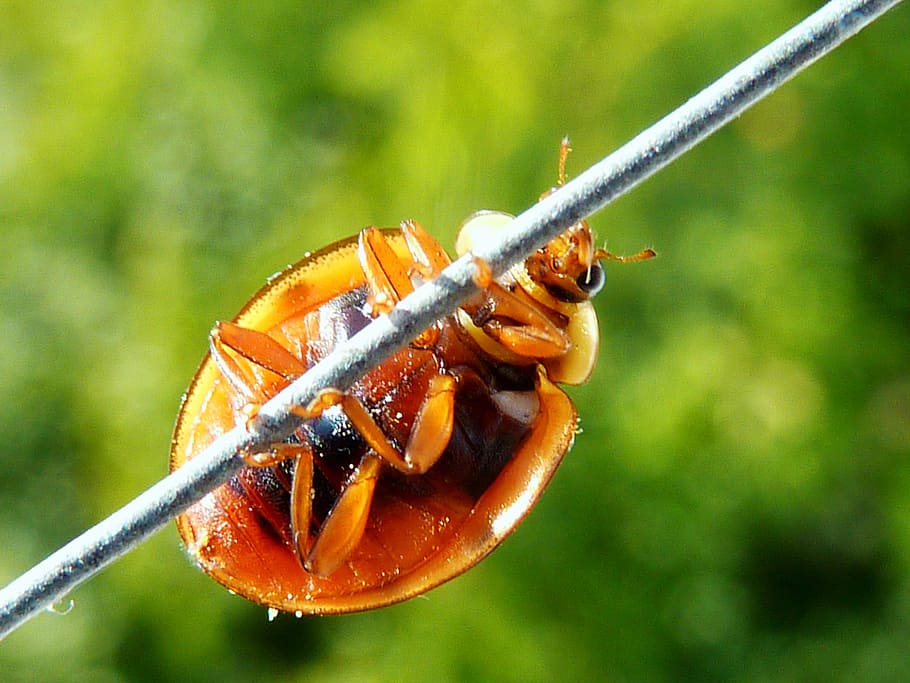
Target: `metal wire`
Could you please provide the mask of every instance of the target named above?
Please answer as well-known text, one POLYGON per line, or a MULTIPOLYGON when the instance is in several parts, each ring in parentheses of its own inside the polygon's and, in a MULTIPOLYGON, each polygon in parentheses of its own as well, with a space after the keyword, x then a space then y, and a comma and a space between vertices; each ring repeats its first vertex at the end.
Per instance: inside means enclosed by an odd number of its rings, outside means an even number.
MULTIPOLYGON (((402 301, 388 316, 381 316, 264 406, 249 431, 240 426, 216 441, 201 454, 0 590, 0 639, 45 608, 50 607, 85 580, 139 544, 212 489, 228 480, 243 464, 238 451, 286 438, 300 423, 288 410, 293 405, 307 405, 321 388, 332 386, 344 389, 439 318, 450 313, 477 289, 472 280, 474 264, 464 257, 402 301)), ((580 219, 589 216, 654 173, 738 115, 761 98, 896 5, 902 0, 832 1, 735 68, 627 144, 518 217, 502 242, 478 249, 476 256, 487 262, 498 275, 580 219)))

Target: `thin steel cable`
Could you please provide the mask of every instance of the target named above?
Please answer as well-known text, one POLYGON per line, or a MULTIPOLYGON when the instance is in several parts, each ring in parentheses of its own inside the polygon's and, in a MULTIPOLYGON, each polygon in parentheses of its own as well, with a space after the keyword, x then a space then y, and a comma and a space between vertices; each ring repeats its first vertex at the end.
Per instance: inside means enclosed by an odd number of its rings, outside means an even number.
MULTIPOLYGON (((0 638, 63 597, 76 586, 142 542, 209 491, 228 480, 243 464, 237 451, 285 439, 299 424, 288 408, 309 403, 321 388, 332 386, 344 389, 439 318, 449 314, 475 291, 472 260, 462 257, 435 279, 404 299, 391 313, 376 320, 266 404, 249 432, 240 427, 223 436, 198 456, 0 590, 0 638)), ((515 219, 503 242, 485 245, 475 253, 499 274, 580 219, 592 214, 660 169, 896 5, 902 0, 832 1, 735 68, 627 144, 515 219)))

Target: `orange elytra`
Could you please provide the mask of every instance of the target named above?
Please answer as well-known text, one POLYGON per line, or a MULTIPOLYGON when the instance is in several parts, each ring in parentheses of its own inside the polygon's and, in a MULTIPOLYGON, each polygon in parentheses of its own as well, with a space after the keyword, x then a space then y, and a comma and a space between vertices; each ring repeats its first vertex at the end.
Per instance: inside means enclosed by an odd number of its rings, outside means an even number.
MULTIPOLYGON (((577 414, 573 403, 556 383, 583 384, 593 370, 598 348, 597 319, 589 299, 603 285, 602 259, 641 260, 655 255, 650 249, 626 258, 595 248, 589 224, 582 220, 495 281, 478 262, 478 280, 486 289, 344 391, 328 390, 298 412, 306 419, 289 440, 245 457, 247 466, 180 516, 177 525, 190 555, 202 569, 233 592, 274 609, 309 614, 352 612, 387 605, 412 597, 457 576, 486 556, 510 534, 536 503, 575 438, 577 414)), ((340 344, 450 262, 442 247, 414 221, 405 221, 397 230, 368 229, 306 257, 269 281, 231 321, 215 325, 209 349, 184 398, 172 442, 170 469, 180 467, 340 344)), ((460 256, 505 229, 512 216, 487 210, 473 215, 462 227, 455 247, 460 256)), ((568 143, 562 141, 558 184, 563 184, 568 143)))

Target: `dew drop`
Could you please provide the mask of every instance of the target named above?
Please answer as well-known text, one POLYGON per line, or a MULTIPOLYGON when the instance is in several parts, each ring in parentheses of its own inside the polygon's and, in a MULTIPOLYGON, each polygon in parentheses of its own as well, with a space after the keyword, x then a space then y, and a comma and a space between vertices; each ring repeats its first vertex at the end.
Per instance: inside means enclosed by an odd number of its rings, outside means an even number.
POLYGON ((267 609, 268 620, 270 622, 274 621, 279 615, 279 610, 275 608, 271 607, 267 609))
POLYGON ((73 608, 75 603, 73 599, 64 599, 50 605, 46 608, 47 612, 58 615, 67 615, 73 608))

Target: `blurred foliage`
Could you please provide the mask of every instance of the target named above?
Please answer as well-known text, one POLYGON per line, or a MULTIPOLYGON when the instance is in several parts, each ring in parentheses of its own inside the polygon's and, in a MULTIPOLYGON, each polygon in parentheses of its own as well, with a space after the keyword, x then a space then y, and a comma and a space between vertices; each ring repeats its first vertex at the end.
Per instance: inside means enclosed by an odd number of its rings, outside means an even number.
MULTIPOLYGON (((342 617, 267 620, 265 610, 232 596, 188 564, 172 527, 76 591, 70 613, 40 615, 0 645, 0 679, 5 681, 484 680, 909 680, 910 625, 910 126, 910 13, 902 6, 594 220, 595 230, 619 253, 654 245, 660 260, 614 269, 598 302, 604 339, 599 369, 589 385, 574 389, 584 431, 543 501, 515 536, 477 569, 420 599, 372 613, 342 617)), ((572 135, 571 173, 585 168, 811 11, 817 3, 771 0, 758 9, 730 0, 684 3, 542 0, 531 3, 187 3, 166 2, 35 3, 5 1, 0 29, 0 420, 0 582, 9 580, 164 475, 173 416, 215 319, 232 316, 270 272, 362 227, 416 217, 449 246, 462 218, 481 206, 519 212, 553 183, 559 137, 572 135)))

